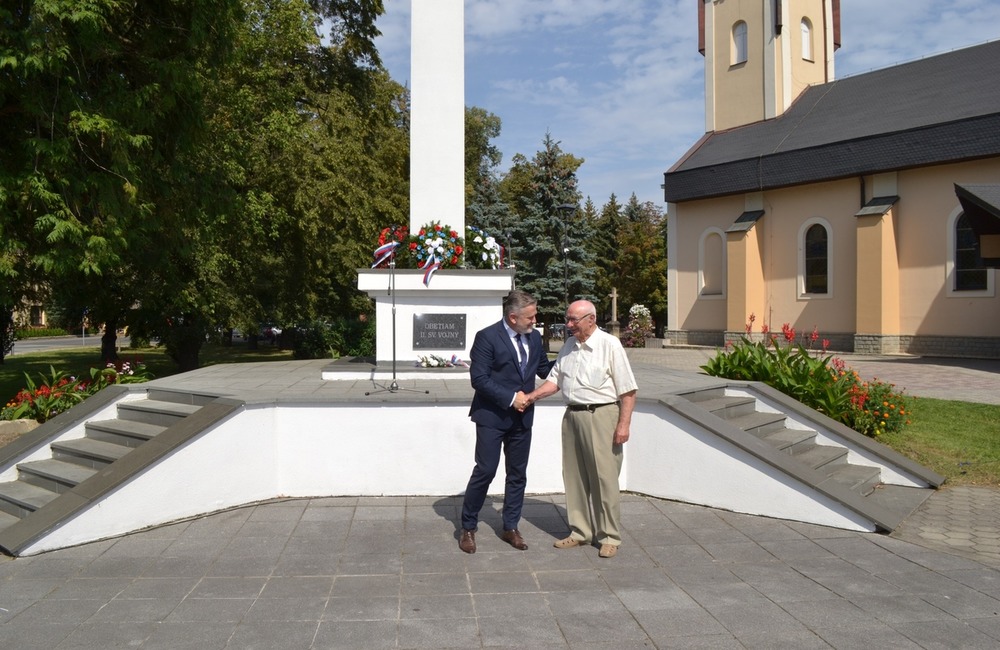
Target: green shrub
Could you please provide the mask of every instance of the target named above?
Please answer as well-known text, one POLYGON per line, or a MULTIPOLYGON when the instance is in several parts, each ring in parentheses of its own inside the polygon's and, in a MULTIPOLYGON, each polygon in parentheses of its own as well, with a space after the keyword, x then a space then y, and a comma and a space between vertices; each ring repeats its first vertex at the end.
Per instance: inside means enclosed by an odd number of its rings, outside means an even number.
POLYGON ((60 328, 46 328, 42 329, 38 328, 23 328, 16 331, 16 339, 21 340, 32 338, 63 336, 71 335, 67 330, 60 328))
MULTIPOLYGON (((730 344, 701 368, 709 375, 731 379, 762 382, 841 423, 865 435, 876 437, 887 432, 899 432, 908 424, 913 400, 905 396, 892 385, 877 380, 863 381, 856 371, 848 369, 842 360, 825 354, 829 342, 823 341, 823 353, 813 352, 797 341, 795 331, 786 323, 782 328, 783 346, 778 344, 778 336, 769 332, 767 326, 762 327, 762 340, 750 339, 753 320, 752 314, 745 334, 737 344, 730 344)), ((815 329, 808 338, 811 345, 820 337, 815 329)))
POLYGON ((288 335, 291 341, 286 343, 293 349, 293 358, 300 359, 337 358, 342 356, 359 357, 374 356, 375 340, 375 328, 367 319, 338 319, 330 323, 317 321, 295 328, 288 335))
POLYGON ((0 420, 10 420, 26 418, 42 423, 69 409, 109 385, 116 384, 141 383, 149 380, 150 376, 142 363, 124 361, 116 363, 108 363, 105 368, 90 368, 89 378, 78 378, 50 367, 48 376, 39 375, 40 382, 36 383, 29 375, 25 374, 25 388, 19 391, 0 411, 0 420))

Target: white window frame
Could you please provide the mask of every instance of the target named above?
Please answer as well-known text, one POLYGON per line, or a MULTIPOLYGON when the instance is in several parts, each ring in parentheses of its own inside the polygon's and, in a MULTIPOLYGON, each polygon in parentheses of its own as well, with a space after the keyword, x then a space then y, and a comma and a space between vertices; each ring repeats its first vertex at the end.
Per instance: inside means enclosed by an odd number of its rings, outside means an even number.
POLYGON ((719 228, 713 227, 705 230, 700 236, 698 248, 698 273, 697 278, 698 300, 725 300, 727 293, 728 263, 727 242, 725 232, 719 228), (717 234, 721 243, 721 254, 720 258, 721 264, 721 291, 716 293, 706 293, 705 273, 706 257, 706 243, 709 237, 717 234))
POLYGON ((748 56, 748 27, 746 21, 739 21, 732 27, 731 38, 731 66, 739 65, 747 62, 748 56))
POLYGON ((814 61, 813 55, 812 30, 812 26, 811 22, 807 17, 803 17, 800 24, 801 46, 801 56, 803 60, 814 61))
POLYGON ((991 268, 986 268, 987 288, 983 290, 960 291, 955 288, 955 278, 956 266, 955 251, 957 242, 956 237, 957 220, 965 213, 962 207, 958 206, 952 212, 946 222, 947 226, 946 240, 947 244, 945 270, 945 277, 946 297, 953 298, 993 298, 995 294, 995 270, 991 268))
POLYGON ((796 279, 798 299, 803 300, 817 300, 832 299, 834 295, 834 266, 833 243, 834 239, 833 230, 828 220, 820 217, 814 217, 805 221, 800 228, 797 239, 797 260, 798 266, 796 279), (827 237, 827 290, 826 294, 810 293, 805 292, 806 261, 805 256, 806 252, 805 241, 806 234, 813 225, 819 225, 826 229, 827 237))

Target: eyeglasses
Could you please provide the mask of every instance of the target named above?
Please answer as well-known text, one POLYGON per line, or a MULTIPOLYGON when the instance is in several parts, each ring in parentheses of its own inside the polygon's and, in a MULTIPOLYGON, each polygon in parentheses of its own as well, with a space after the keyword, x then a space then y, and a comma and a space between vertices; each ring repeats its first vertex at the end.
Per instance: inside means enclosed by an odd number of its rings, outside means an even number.
POLYGON ((590 316, 594 316, 594 314, 588 314, 578 317, 573 317, 567 316, 564 321, 571 324, 576 324, 582 320, 590 316))

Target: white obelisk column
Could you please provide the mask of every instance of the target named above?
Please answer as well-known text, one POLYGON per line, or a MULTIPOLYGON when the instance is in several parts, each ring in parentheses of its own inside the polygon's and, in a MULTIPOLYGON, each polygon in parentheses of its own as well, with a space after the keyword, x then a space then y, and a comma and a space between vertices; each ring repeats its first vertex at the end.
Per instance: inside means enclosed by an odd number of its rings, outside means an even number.
POLYGON ((423 225, 436 221, 450 226, 464 237, 464 123, 465 111, 464 86, 464 0, 412 0, 411 25, 410 229, 413 233, 423 225))
MULTIPOLYGON (((411 0, 410 205, 409 227, 412 234, 431 222, 439 222, 465 236, 464 121, 464 0, 411 0)), ((428 372, 437 377, 468 379, 464 373, 442 374, 438 371, 413 368, 415 359, 427 355, 467 359, 476 332, 502 318, 501 301, 513 285, 513 269, 478 269, 446 268, 436 272, 431 283, 424 283, 421 269, 398 269, 387 277, 388 269, 359 269, 358 287, 376 302, 376 369, 362 374, 384 380, 389 361, 393 361, 393 376, 423 375, 428 372)), ((330 371, 323 378, 347 377, 343 372, 330 371)))

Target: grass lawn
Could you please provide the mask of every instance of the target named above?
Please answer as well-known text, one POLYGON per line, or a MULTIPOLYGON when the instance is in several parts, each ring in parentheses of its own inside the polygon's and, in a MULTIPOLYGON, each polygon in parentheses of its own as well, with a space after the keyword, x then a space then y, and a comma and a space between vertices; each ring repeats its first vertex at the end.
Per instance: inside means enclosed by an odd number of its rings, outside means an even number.
POLYGON ((878 440, 947 478, 946 485, 972 485, 1000 487, 1000 406, 919 397, 915 404, 913 423, 898 434, 886 434, 878 440))
MULTIPOLYGON (((100 365, 99 349, 95 347, 87 348, 76 347, 50 351, 28 353, 5 358, 4 363, 0 365, 0 396, 5 404, 25 386, 25 373, 38 385, 52 375, 50 368, 58 372, 63 371, 78 376, 89 376, 89 370, 100 365)), ((230 363, 291 360, 293 353, 289 350, 282 350, 268 344, 261 344, 257 350, 247 350, 245 343, 226 347, 215 344, 205 344, 200 357, 202 366, 230 363)), ((143 362, 154 379, 177 373, 176 366, 161 346, 157 348, 125 349, 118 354, 122 361, 143 362)), ((11 440, 0 437, 0 447, 11 440)))
MULTIPOLYGON (((917 400, 912 424, 901 433, 882 436, 879 441, 947 478, 947 485, 971 485, 1000 487, 1000 406, 924 398, 917 400)), ((39 375, 50 376, 50 366, 76 374, 85 373, 100 361, 97 348, 83 349, 76 348, 8 357, 0 367, 0 395, 5 402, 24 387, 24 374, 29 373, 37 382, 39 375)), ((249 350, 242 344, 225 347, 208 343, 202 350, 201 361, 203 366, 225 363, 292 359, 291 352, 262 344, 258 350, 249 350)), ((123 360, 138 360, 144 362, 155 379, 176 373, 176 367, 161 348, 124 350, 120 355, 123 360)))

